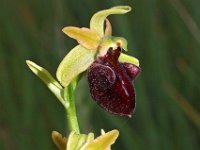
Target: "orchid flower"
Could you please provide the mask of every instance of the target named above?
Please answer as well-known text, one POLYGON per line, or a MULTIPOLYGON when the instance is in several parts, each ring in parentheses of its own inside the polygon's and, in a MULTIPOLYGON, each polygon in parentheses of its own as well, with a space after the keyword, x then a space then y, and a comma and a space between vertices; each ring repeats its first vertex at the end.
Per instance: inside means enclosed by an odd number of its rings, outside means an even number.
MULTIPOLYGON (((79 44, 70 51, 65 57, 60 64, 57 70, 56 74, 57 78, 61 84, 65 87, 69 85, 72 80, 74 79, 83 72, 87 70, 92 63, 94 62, 97 57, 105 55, 111 46, 114 50, 118 47, 122 47, 126 52, 127 50, 127 41, 125 38, 112 36, 112 28, 110 22, 106 19, 109 15, 114 14, 124 14, 130 11, 132 7, 126 6, 116 6, 109 9, 103 10, 98 12, 93 15, 90 21, 90 28, 86 28, 84 27, 80 28, 71 26, 63 28, 63 32, 70 37, 76 40, 79 44), (104 31, 104 23, 106 20, 106 27, 104 31)), ((133 64, 137 66, 139 66, 139 60, 134 57, 121 53, 119 59, 120 62, 125 62, 133 64)))
POLYGON ((63 28, 63 32, 70 37, 76 40, 79 44, 68 53, 62 61, 59 66, 56 74, 59 81, 64 87, 68 86, 72 80, 78 77, 84 71, 88 70, 87 74, 91 96, 103 109, 113 114, 123 116, 125 115, 130 117, 134 111, 135 107, 135 91, 132 82, 139 73, 140 72, 139 63, 138 59, 127 55, 123 53, 123 50, 127 51, 127 40, 121 37, 116 37, 112 36, 112 28, 107 16, 113 14, 124 14, 130 11, 132 9, 128 6, 117 6, 109 9, 103 10, 98 12, 94 14, 90 21, 90 28, 86 28, 84 27, 80 28, 71 26, 63 28), (104 22, 106 27, 104 28, 104 22))

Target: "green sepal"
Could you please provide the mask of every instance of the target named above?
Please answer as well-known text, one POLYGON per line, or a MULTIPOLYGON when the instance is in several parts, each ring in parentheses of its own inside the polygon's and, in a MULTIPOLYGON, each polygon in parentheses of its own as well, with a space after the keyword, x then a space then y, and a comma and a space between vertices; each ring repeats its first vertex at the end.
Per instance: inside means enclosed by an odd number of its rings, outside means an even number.
POLYGON ((61 85, 65 87, 68 86, 71 81, 81 73, 85 71, 93 62, 95 58, 95 56, 97 51, 95 50, 89 50, 85 48, 80 45, 74 47, 64 58, 60 64, 57 70, 56 75, 58 80, 61 84, 61 85))
POLYGON ((117 59, 121 62, 124 62, 133 64, 137 66, 139 66, 139 60, 137 58, 127 55, 123 53, 121 53, 119 59, 117 59))
POLYGON ((109 9, 103 10, 98 12, 93 15, 90 21, 90 29, 93 29, 97 31, 100 35, 102 38, 104 35, 104 22, 107 17, 108 16, 112 14, 124 14, 130 11, 131 11, 131 7, 129 6, 117 6, 113 7, 109 9))

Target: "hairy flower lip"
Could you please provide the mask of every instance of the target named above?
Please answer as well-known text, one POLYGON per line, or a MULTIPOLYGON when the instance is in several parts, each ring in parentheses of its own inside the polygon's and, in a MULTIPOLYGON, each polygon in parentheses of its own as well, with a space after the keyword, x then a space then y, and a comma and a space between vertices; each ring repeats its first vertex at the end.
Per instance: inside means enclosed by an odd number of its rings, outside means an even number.
POLYGON ((135 78, 140 72, 140 68, 132 64, 126 63, 119 63, 118 59, 121 53, 122 49, 121 47, 117 47, 117 49, 110 48, 107 51, 106 55, 98 57, 93 63, 90 67, 87 72, 87 77, 89 85, 90 93, 94 101, 101 107, 106 111, 109 112, 114 115, 131 117, 135 109, 135 90, 133 85, 132 82, 135 78))

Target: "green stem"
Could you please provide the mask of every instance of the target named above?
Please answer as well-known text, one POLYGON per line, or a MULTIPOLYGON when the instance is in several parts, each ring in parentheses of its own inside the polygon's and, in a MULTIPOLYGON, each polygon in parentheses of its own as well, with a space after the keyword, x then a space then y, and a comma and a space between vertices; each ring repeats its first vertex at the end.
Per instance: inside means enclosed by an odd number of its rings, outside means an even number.
POLYGON ((74 92, 73 92, 74 90, 72 85, 69 85, 68 88, 65 89, 65 93, 64 95, 67 100, 68 104, 68 106, 66 108, 67 123, 69 128, 71 131, 75 131, 78 135, 80 133, 79 126, 76 113, 75 101, 74 92))

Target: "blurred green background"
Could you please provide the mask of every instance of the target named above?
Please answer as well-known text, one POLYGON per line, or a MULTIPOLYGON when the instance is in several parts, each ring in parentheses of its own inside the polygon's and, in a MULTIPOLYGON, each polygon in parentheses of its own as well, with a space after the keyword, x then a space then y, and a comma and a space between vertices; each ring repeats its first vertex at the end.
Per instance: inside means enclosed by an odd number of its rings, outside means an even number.
POLYGON ((125 15, 114 15, 109 18, 113 26, 113 35, 125 37, 128 41, 128 53, 137 57, 140 61, 142 72, 135 82, 135 86, 137 91, 137 107, 136 112, 131 119, 124 117, 113 116, 107 113, 96 105, 89 95, 87 82, 85 77, 81 80, 76 93, 76 101, 78 117, 82 132, 87 133, 92 130, 96 135, 100 135, 100 129, 103 128, 107 131, 115 128, 120 130, 120 136, 112 149, 117 150, 192 150, 196 150, 200 149, 200 86, 199 82, 200 68, 200 15, 200 0, 99 0, 48 0, 0 0, 0 150, 52 150, 56 148, 52 142, 50 136, 52 130, 56 130, 64 134, 68 133, 65 121, 65 113, 62 106, 46 87, 28 68, 25 63, 26 58, 32 60, 45 68, 55 75, 56 69, 59 63, 69 50, 74 47, 77 43, 63 34, 61 30, 65 26, 74 25, 72 26, 88 27, 90 18, 96 11, 118 5, 126 4, 132 7, 133 11, 125 15))

